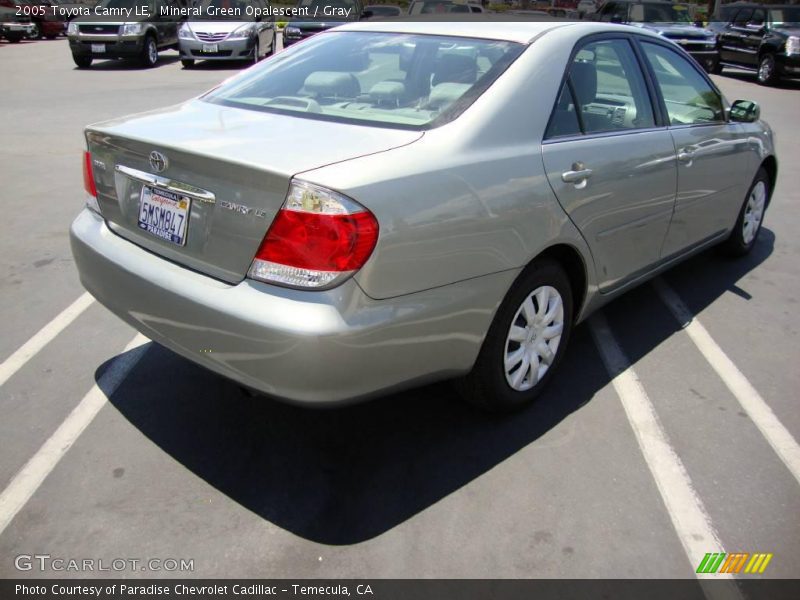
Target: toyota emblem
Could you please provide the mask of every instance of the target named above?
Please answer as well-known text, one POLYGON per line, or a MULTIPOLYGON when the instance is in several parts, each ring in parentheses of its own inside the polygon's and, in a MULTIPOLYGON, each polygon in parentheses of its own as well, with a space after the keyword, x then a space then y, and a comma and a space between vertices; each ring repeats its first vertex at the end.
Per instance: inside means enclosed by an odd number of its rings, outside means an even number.
POLYGON ((152 168, 155 172, 160 173, 166 170, 168 166, 168 161, 167 157, 163 154, 157 151, 152 151, 149 156, 149 161, 152 168))

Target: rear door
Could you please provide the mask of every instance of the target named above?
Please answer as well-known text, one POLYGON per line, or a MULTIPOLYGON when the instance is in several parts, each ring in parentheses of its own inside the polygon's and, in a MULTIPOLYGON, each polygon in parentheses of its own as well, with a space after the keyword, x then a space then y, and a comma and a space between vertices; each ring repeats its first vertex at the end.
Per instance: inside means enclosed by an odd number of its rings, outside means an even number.
POLYGON ((592 36, 577 47, 551 118, 542 148, 544 164, 549 182, 560 203, 581 232, 591 249, 603 291, 619 286, 656 263, 669 225, 676 193, 676 173, 674 145, 668 131, 658 122, 652 87, 646 81, 633 45, 627 35, 592 36))
POLYGON ((747 65, 755 61, 748 54, 746 47, 748 31, 746 26, 753 14, 753 7, 746 7, 739 10, 720 36, 720 58, 724 62, 747 65))
POLYGON ((727 121, 722 96, 700 68, 681 53, 665 44, 641 40, 641 47, 663 98, 661 106, 670 123, 669 131, 674 141, 677 159, 678 187, 674 214, 662 254, 667 257, 718 236, 733 225, 745 193, 748 168, 747 140, 741 125, 727 121))

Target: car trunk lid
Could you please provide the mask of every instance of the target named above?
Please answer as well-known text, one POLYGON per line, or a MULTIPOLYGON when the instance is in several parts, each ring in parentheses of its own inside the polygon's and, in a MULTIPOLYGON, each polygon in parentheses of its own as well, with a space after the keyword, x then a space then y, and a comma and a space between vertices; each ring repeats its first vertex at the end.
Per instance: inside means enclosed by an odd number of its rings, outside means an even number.
POLYGON ((411 143, 423 135, 419 132, 350 125, 219 106, 199 101, 93 126, 86 133, 101 212, 112 231, 134 243, 179 264, 230 283, 242 281, 271 222, 284 201, 292 177, 297 173, 411 143))

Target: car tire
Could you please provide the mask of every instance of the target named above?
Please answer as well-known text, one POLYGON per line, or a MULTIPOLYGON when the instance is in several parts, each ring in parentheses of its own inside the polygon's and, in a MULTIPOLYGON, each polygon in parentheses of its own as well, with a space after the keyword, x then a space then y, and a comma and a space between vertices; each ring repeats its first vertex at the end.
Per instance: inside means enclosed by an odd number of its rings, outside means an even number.
POLYGON ((73 60, 77 67, 81 69, 89 68, 92 63, 92 56, 84 56, 72 54, 73 60))
POLYGON ((146 68, 152 68, 158 63, 158 50, 156 38, 152 35, 147 35, 144 41, 141 58, 140 59, 142 66, 146 68))
POLYGON ((47 40, 55 40, 57 37, 57 35, 53 34, 48 34, 45 36, 47 40))
POLYGON ((24 34, 20 33, 9 33, 5 35, 7 39, 10 43, 18 43, 24 38, 24 34))
POLYGON ((256 38, 253 50, 253 59, 252 64, 257 64, 260 60, 260 55, 259 57, 260 49, 260 45, 258 39, 259 38, 256 38))
POLYGON ((777 80, 777 71, 775 57, 772 53, 764 53, 759 59, 757 75, 758 82, 763 85, 774 85, 777 80))
POLYGON ((719 56, 715 58, 710 58, 705 62, 704 66, 707 72, 711 74, 721 74, 723 69, 720 61, 719 56))
POLYGON ((488 332, 472 371, 465 377, 456 381, 457 388, 466 401, 482 409, 494 412, 510 412, 527 406, 537 398, 549 382, 561 361, 570 337, 573 321, 573 297, 569 279, 561 265, 553 260, 544 259, 535 261, 527 267, 514 284, 498 310, 488 332))
POLYGON ((728 239, 723 243, 723 251, 730 256, 744 256, 750 252, 758 239, 765 212, 769 202, 770 194, 770 179, 766 170, 762 166, 757 173, 748 191, 739 213, 735 226, 728 239))
POLYGON ((195 60, 193 59, 181 59, 181 63, 184 69, 189 69, 193 68, 195 64, 195 60))
POLYGON ((32 27, 33 27, 30 34, 28 35, 29 39, 33 39, 34 40, 39 39, 42 37, 41 28, 38 24, 34 23, 33 22, 32 27))

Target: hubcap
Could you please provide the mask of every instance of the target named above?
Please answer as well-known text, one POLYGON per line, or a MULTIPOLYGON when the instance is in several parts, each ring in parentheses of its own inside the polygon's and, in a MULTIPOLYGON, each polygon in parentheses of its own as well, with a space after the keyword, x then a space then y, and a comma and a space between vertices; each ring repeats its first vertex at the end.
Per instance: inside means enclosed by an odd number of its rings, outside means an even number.
POLYGON ((771 76, 773 68, 773 60, 771 56, 766 56, 762 61, 759 67, 759 78, 763 81, 768 81, 771 76))
POLYGON ((564 326, 564 310, 562 298, 557 290, 549 285, 537 288, 523 301, 512 320, 505 345, 504 367, 506 379, 511 388, 518 391, 525 391, 534 387, 543 377, 554 361, 557 352, 564 326))
POLYGON ((155 64, 157 60, 157 50, 155 42, 151 40, 148 45, 148 57, 151 64, 155 64))
POLYGON ((753 240, 757 233, 762 220, 766 201, 766 184, 762 181, 758 181, 750 193, 745 210, 742 235, 744 243, 749 245, 753 240))

